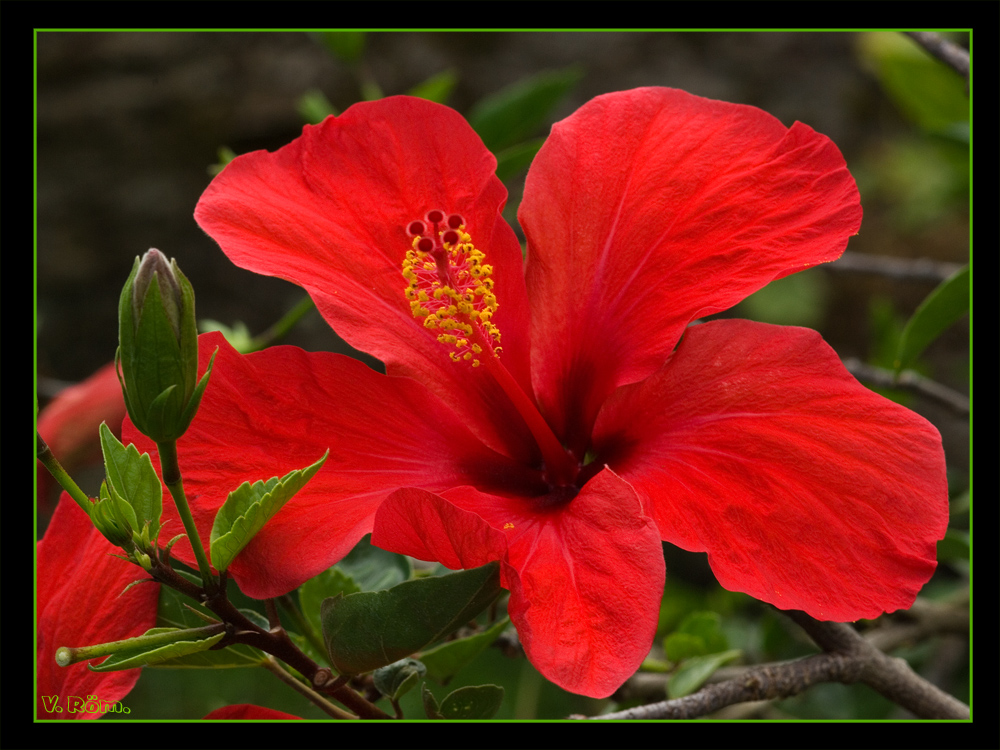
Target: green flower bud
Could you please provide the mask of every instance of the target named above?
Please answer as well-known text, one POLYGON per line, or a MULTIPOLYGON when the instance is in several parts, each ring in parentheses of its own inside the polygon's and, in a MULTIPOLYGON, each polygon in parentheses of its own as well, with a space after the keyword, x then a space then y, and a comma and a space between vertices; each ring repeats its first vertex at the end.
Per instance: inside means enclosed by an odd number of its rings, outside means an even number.
POLYGON ((114 545, 130 551, 135 547, 132 539, 136 520, 132 509, 109 489, 106 482, 102 482, 100 493, 100 499, 91 506, 91 518, 96 528, 114 545))
POLYGON ((166 257, 157 249, 150 249, 141 260, 137 258, 122 292, 119 308, 119 348, 116 357, 127 409, 134 424, 142 433, 158 442, 177 440, 191 423, 209 374, 198 382, 198 349, 193 289, 173 259, 168 263, 166 257))

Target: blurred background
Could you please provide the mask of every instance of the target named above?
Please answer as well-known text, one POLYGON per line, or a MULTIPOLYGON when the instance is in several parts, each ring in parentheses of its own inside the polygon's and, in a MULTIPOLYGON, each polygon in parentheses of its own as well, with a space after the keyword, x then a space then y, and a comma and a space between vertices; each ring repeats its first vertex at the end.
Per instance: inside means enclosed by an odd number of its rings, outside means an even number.
MULTIPOLYGON (((548 87, 548 103, 520 144, 492 144, 507 152, 508 218, 514 225, 532 139, 544 138, 549 126, 598 94, 641 86, 674 86, 702 96, 758 106, 788 125, 799 119, 836 142, 859 184, 865 214, 860 234, 848 245, 851 254, 936 262, 891 272, 858 272, 850 260, 798 274, 773 284, 726 314, 817 328, 844 359, 890 368, 904 323, 944 276, 969 261, 968 104, 964 81, 904 35, 888 33, 663 33, 375 33, 330 39, 304 33, 38 33, 37 37, 37 366, 39 405, 112 360, 117 344, 117 309, 119 293, 136 257, 152 246, 175 258, 196 289, 199 317, 261 333, 303 297, 297 286, 235 268, 193 221, 193 207, 225 154, 279 148, 300 134, 303 123, 379 95, 423 92, 474 118, 520 86, 548 87)), ((943 433, 954 497, 968 489, 968 418, 942 402, 896 390, 893 395, 932 421, 943 433)), ((968 318, 950 327, 915 363, 916 371, 960 394, 969 395, 968 318)), ((310 350, 349 351, 314 310, 283 340, 310 350)), ((668 578, 712 592, 721 591, 698 556, 684 555, 678 563, 668 558, 668 578)), ((198 716, 174 705, 142 719, 198 716)), ((147 677, 126 704, 135 705, 147 677)), ((950 37, 967 48, 967 34, 950 37)))

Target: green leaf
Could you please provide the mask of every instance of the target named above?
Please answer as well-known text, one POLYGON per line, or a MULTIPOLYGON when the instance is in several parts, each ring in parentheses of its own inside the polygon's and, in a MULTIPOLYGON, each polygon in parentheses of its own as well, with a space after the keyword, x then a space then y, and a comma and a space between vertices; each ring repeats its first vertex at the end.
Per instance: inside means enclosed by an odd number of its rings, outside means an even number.
POLYGON ((510 179, 527 170, 538 151, 544 143, 545 138, 535 138, 499 151, 496 155, 497 163, 496 175, 502 181, 510 179))
POLYGON ((320 89, 310 89, 300 96, 297 105, 297 110, 304 121, 310 124, 318 124, 331 115, 337 115, 337 110, 320 89))
POLYGON ((408 91, 409 95, 444 104, 457 82, 458 78, 455 69, 447 69, 429 78, 413 87, 408 91))
POLYGON ((240 353, 248 353, 254 351, 253 336, 244 322, 238 320, 231 328, 220 322, 212 319, 201 319, 199 323, 199 329, 203 332, 220 331, 229 344, 240 353))
POLYGON ((509 624, 509 618, 503 618, 488 629, 469 637, 447 642, 421 653, 421 659, 427 670, 427 677, 445 685, 454 675, 494 642, 509 624))
POLYGON ((524 79, 477 103, 469 116, 469 122, 483 140, 488 149, 494 153, 531 137, 542 127, 552 111, 565 95, 573 89, 582 76, 582 69, 574 66, 554 71, 546 71, 524 79))
POLYGON ((412 574, 412 567, 405 556, 392 553, 371 545, 370 534, 364 536, 346 557, 341 560, 335 567, 351 578, 362 591, 375 591, 389 588, 409 579, 412 574))
POLYGON ((731 650, 720 653, 694 657, 687 660, 671 675, 667 685, 668 697, 672 699, 682 697, 696 691, 722 665, 739 657, 743 653, 739 650, 731 650))
POLYGON ((393 701, 398 701, 400 697, 413 688, 421 677, 425 674, 426 668, 418 659, 407 658, 374 671, 373 676, 374 686, 380 693, 393 701))
POLYGON ((717 612, 709 611, 696 611, 687 615, 677 628, 677 632, 690 634, 701 638, 706 648, 705 653, 714 653, 723 651, 728 648, 728 641, 722 630, 722 618, 717 612))
POLYGON ((191 630, 180 630, 172 628, 153 628, 139 638, 151 636, 164 636, 155 643, 134 648, 126 648, 116 652, 98 665, 88 665, 89 670, 97 672, 107 672, 149 666, 169 660, 208 650, 225 636, 224 631, 208 637, 193 636, 191 630), (165 643, 158 642, 170 640, 165 643))
POLYGON ((493 717, 501 706, 504 694, 504 689, 496 685, 489 684, 477 686, 468 686, 457 689, 444 698, 440 706, 440 716, 447 720, 487 720, 493 717))
POLYGON ((807 327, 818 327, 822 322, 826 313, 829 294, 829 285, 825 272, 814 269, 807 270, 773 281, 741 302, 741 310, 745 311, 746 316, 758 321, 778 325, 791 325, 807 327))
POLYGON ((366 43, 366 31, 330 31, 328 32, 320 32, 318 36, 329 50, 343 62, 352 63, 359 61, 363 55, 366 43))
POLYGON ((155 539, 159 529, 162 510, 162 484, 152 465, 151 458, 147 452, 140 455, 135 445, 124 446, 111 432, 106 423, 102 423, 99 430, 109 490, 109 495, 113 500, 116 496, 128 503, 135 515, 135 530, 141 529, 146 522, 150 523, 150 538, 155 539))
POLYGON ((335 596, 323 602, 321 613, 324 641, 331 658, 331 665, 342 674, 355 675, 385 666, 412 654, 450 633, 474 617, 493 601, 500 592, 499 564, 494 562, 485 566, 440 577, 410 580, 386 590, 335 596))
POLYGON ((970 109, 965 82, 960 75, 933 57, 915 42, 898 33, 862 33, 858 37, 861 55, 875 70, 883 87, 903 114, 926 131, 959 135, 963 132, 967 141, 970 109))
POLYGON ((697 657, 724 651, 728 648, 728 642, 721 628, 721 618, 718 613, 710 611, 697 611, 689 614, 681 621, 674 632, 667 636, 664 641, 664 648, 669 659, 674 662, 679 662, 697 657))
POLYGON ((707 650, 703 639, 695 635, 675 632, 667 636, 664 641, 664 647, 667 657, 673 662, 679 662, 687 659, 706 654, 707 650))
POLYGON ((970 558, 970 534, 966 531, 949 529, 942 540, 937 542, 937 558, 939 562, 968 562, 970 558))
POLYGON ((258 481, 251 486, 247 481, 230 494, 216 516, 212 529, 210 546, 212 563, 219 572, 224 571, 236 556, 277 512, 300 490, 324 464, 329 450, 317 462, 303 469, 293 471, 280 478, 274 477, 266 481, 258 481))
POLYGON ((970 267, 966 266, 938 286, 921 304, 907 323, 900 340, 895 365, 897 375, 901 370, 913 365, 925 348, 954 323, 969 312, 970 298, 970 267))

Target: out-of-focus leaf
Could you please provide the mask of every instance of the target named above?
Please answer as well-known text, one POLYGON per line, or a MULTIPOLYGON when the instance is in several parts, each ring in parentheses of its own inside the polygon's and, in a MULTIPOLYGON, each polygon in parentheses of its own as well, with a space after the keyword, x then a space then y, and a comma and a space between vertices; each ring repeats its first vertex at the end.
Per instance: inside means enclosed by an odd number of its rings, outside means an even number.
POLYGON ((700 637, 691 634, 674 632, 667 636, 664 640, 664 647, 667 657, 673 662, 678 662, 707 653, 704 642, 700 637))
POLYGON ((544 143, 545 138, 535 138, 502 150, 496 154, 498 165, 496 171, 497 177, 502 181, 510 179, 527 170, 538 151, 544 143))
POLYGON ((482 100, 474 106, 468 120, 483 140, 488 149, 495 153, 510 146, 517 144, 534 135, 562 98, 573 89, 582 76, 582 69, 575 66, 559 70, 543 72, 517 82, 482 100))
POLYGON ((329 31, 317 33, 319 38, 327 48, 340 60, 347 63, 354 63, 360 60, 364 53, 366 42, 366 31, 329 31))
POLYGON ((952 562, 959 561, 968 562, 970 555, 970 542, 968 532, 949 529, 946 533, 944 538, 937 543, 937 558, 939 562, 952 562))
POLYGON ((858 34, 860 54, 875 71, 883 87, 903 114, 925 131, 947 135, 968 141, 969 104, 964 81, 960 75, 931 56, 912 40, 899 33, 879 32, 858 34))
POLYGON ((829 285, 823 271, 816 269, 811 269, 773 281, 748 297, 740 305, 748 317, 758 321, 778 325, 794 325, 808 327, 816 327, 822 322, 827 308, 829 285))
POLYGON ((304 121, 310 124, 318 124, 331 115, 338 115, 337 110, 320 89, 310 89, 301 95, 297 103, 297 110, 304 121))
POLYGON ((229 344, 240 353, 247 353, 253 350, 253 337, 248 328, 243 322, 238 321, 231 327, 227 326, 220 322, 210 319, 201 319, 199 323, 199 328, 202 333, 217 331, 221 332, 229 344))
POLYGON ((448 69, 434 75, 411 88, 407 93, 412 96, 443 104, 445 104, 459 77, 454 69, 448 69))
POLYGON ((469 663, 484 650, 491 645, 509 624, 509 618, 504 618, 485 631, 469 637, 446 642, 421 654, 421 660, 427 668, 427 677, 445 685, 462 667, 469 663))
POLYGON ((389 588, 409 579, 412 573, 412 567, 405 556, 392 553, 371 545, 370 534, 363 537, 350 553, 335 566, 352 579, 362 591, 375 591, 389 588))
POLYGON ((714 653, 723 651, 728 648, 728 642, 722 630, 722 619, 718 613, 710 611, 698 611, 688 614, 678 627, 678 632, 692 635, 701 639, 706 649, 704 653, 714 653))
POLYGON ((931 343, 955 322, 969 312, 970 296, 970 268, 966 266, 941 284, 924 300, 907 323, 900 340, 895 365, 897 374, 903 369, 912 365, 926 348, 931 343))
POLYGON ((694 657, 687 660, 670 676, 667 685, 668 697, 672 699, 688 695, 697 690, 722 665, 739 657, 743 653, 739 650, 731 650, 720 653, 694 657))

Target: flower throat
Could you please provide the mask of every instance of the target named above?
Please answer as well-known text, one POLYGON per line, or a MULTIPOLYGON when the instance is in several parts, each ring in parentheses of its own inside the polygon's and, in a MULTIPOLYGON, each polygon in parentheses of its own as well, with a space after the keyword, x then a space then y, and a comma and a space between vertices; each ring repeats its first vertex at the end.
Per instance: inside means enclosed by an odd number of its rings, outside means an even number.
POLYGON ((412 242, 403 262, 402 273, 408 284, 405 293, 414 317, 423 320, 424 327, 437 332, 437 340, 450 348, 449 357, 456 363, 467 363, 474 367, 483 366, 507 395, 533 435, 542 453, 544 478, 553 487, 571 487, 579 472, 580 464, 562 445, 529 397, 499 361, 501 335, 492 318, 499 305, 494 290, 493 267, 485 263, 485 254, 476 248, 461 216, 431 209, 423 219, 411 221, 405 229, 412 242))

